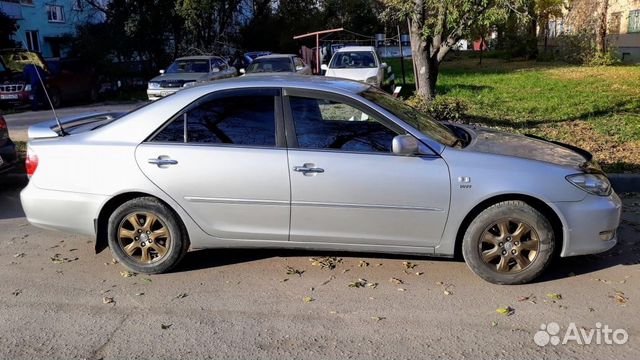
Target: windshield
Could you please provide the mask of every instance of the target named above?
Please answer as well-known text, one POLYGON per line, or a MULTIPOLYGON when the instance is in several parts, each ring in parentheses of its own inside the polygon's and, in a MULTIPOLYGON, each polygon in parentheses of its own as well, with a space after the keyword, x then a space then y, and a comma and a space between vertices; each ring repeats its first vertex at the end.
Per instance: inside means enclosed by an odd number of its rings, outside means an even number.
POLYGON ((373 68, 377 67, 376 61, 373 52, 369 51, 345 51, 336 53, 331 60, 329 67, 332 68, 373 68))
POLYGON ((450 129, 435 120, 430 116, 415 109, 401 101, 375 88, 371 87, 360 94, 360 95, 385 109, 400 119, 404 121, 430 138, 446 146, 454 146, 459 139, 456 136, 450 129))
POLYGON ((294 71, 292 63, 289 58, 280 58, 260 59, 258 58, 249 65, 247 69, 247 73, 274 72, 292 72, 294 71))
POLYGON ((178 60, 171 64, 171 65, 166 71, 166 73, 209 73, 209 59, 191 59, 189 60, 178 60))

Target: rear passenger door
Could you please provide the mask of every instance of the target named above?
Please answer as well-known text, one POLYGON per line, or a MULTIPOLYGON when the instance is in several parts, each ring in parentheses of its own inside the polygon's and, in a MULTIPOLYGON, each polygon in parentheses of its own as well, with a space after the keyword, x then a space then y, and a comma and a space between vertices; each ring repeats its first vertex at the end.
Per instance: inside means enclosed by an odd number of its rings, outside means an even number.
POLYGON ((147 141, 137 147, 136 156, 138 165, 149 179, 181 205, 205 232, 216 238, 243 240, 288 240, 290 211, 290 189, 287 156, 282 128, 280 89, 242 89, 217 92, 204 97, 181 111, 147 141))

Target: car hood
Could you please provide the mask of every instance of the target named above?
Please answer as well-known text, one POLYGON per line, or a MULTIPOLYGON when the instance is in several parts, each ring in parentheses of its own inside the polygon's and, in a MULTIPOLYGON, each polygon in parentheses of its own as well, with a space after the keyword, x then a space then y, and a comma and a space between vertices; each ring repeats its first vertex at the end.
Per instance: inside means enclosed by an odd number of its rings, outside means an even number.
POLYGON ((202 81, 207 80, 209 73, 172 73, 170 74, 163 74, 155 77, 150 80, 155 82, 168 81, 186 81, 184 82, 193 81, 202 81))
POLYGON ((465 150, 486 153, 516 157, 545 162, 561 166, 570 167, 589 172, 601 172, 600 168, 592 159, 592 155, 585 150, 566 144, 548 141, 544 139, 530 135, 519 135, 483 128, 464 128, 472 132, 472 140, 465 150))
POLYGON ((360 81, 364 81, 370 77, 377 76, 378 68, 329 68, 326 72, 326 76, 336 77, 350 79, 360 81))

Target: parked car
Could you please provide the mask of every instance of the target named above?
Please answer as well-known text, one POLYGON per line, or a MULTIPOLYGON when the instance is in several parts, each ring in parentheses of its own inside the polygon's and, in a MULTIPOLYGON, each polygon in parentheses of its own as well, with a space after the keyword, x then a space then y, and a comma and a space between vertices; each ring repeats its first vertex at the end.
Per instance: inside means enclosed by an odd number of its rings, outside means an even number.
POLYGON ((4 118, 0 115, 0 175, 6 173, 12 169, 15 165, 18 159, 16 151, 16 146, 12 141, 9 136, 7 124, 4 118))
POLYGON ((598 166, 584 150, 535 138, 456 124, 443 125, 370 85, 336 78, 274 75, 242 77, 195 86, 120 117, 91 124, 91 119, 67 124, 65 131, 72 135, 62 136, 54 121, 30 127, 27 166, 30 182, 20 195, 28 221, 37 226, 97 236, 98 246, 107 242, 116 260, 137 273, 162 273, 176 266, 189 248, 286 248, 416 254, 450 257, 461 251, 470 269, 489 282, 514 285, 535 279, 549 264, 555 252, 564 257, 602 252, 615 246, 622 204, 598 166))
POLYGON ((347 46, 339 49, 334 53, 328 65, 323 64, 321 67, 325 72, 325 76, 337 77, 359 81, 381 88, 392 90, 395 85, 393 73, 387 64, 380 61, 373 46, 347 46))
POLYGON ((237 75, 237 70, 220 57, 216 56, 202 56, 196 56, 182 57, 177 59, 165 70, 160 70, 160 75, 151 79, 148 83, 148 87, 147 92, 149 100, 156 100, 176 92, 181 89, 195 85, 198 82, 217 80, 237 75))
MULTIPOLYGON (((43 79, 54 107, 58 107, 67 101, 84 100, 96 101, 98 93, 97 75, 89 65, 77 59, 50 59, 46 61, 37 53, 21 49, 5 49, 0 51, 2 62, 0 69, 0 106, 5 107, 26 105, 31 102, 31 85, 25 82, 23 70, 26 65, 33 64, 43 69, 46 75, 43 79)), ((44 106, 49 107, 48 103, 44 106)))
POLYGON ((309 65, 304 63, 304 61, 298 56, 290 54, 273 54, 256 58, 246 69, 241 69, 239 73, 248 74, 281 73, 285 73, 303 75, 312 75, 312 71, 309 65))

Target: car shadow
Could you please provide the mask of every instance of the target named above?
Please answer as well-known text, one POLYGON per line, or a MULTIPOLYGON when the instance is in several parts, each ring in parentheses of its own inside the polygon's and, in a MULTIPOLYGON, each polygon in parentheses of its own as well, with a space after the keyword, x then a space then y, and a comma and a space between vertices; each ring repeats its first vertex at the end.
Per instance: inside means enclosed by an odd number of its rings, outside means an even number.
POLYGON ((28 179, 25 174, 6 174, 4 175, 0 175, 0 220, 7 219, 12 219, 24 217, 25 215, 22 208, 20 198, 20 191, 26 186, 28 179))

